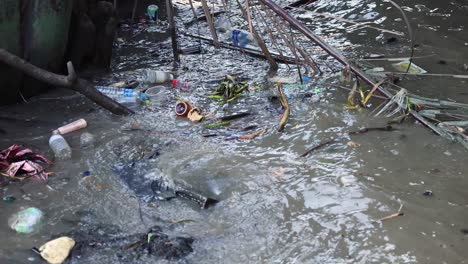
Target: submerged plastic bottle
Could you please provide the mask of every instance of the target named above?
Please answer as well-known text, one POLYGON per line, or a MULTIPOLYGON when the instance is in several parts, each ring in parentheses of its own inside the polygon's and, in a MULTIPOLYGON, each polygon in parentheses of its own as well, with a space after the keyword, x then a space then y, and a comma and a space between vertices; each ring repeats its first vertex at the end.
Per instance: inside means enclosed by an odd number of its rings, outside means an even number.
POLYGON ((96 86, 96 89, 107 96, 115 100, 120 103, 137 103, 138 93, 136 90, 123 88, 119 88, 104 86, 96 86))
POLYGON ((251 33, 247 31, 236 29, 229 29, 226 34, 227 38, 232 41, 233 45, 241 47, 245 47, 249 44, 251 44, 255 43, 253 37, 251 33))
POLYGON ((72 151, 69 145, 66 141, 62 136, 58 134, 55 134, 50 137, 49 141, 49 145, 52 150, 53 151, 56 158, 60 160, 69 159, 71 158, 72 151))
POLYGON ((188 92, 192 91, 192 84, 188 82, 179 80, 173 80, 172 83, 172 87, 182 91, 188 92))
POLYGON ((156 84, 161 84, 170 81, 174 79, 174 76, 168 72, 145 69, 143 73, 143 81, 147 83, 156 84))

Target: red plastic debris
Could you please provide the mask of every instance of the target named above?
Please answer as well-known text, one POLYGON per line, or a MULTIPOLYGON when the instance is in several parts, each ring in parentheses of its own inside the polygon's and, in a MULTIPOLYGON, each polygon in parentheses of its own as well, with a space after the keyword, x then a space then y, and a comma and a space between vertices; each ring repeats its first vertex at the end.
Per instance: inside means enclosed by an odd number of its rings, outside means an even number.
POLYGON ((50 173, 45 171, 44 166, 50 165, 50 161, 42 155, 35 153, 30 149, 22 149, 21 146, 15 144, 6 149, 2 150, 0 153, 0 172, 9 177, 14 178, 22 179, 28 177, 35 177, 47 182, 50 173))

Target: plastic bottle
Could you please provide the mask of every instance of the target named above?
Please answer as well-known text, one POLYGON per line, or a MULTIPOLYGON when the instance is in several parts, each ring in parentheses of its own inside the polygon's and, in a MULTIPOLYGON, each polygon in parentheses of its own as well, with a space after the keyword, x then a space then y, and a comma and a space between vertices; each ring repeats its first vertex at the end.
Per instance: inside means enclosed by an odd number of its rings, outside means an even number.
POLYGON ((229 29, 226 34, 227 38, 232 41, 232 44, 236 46, 245 47, 249 44, 255 43, 253 37, 251 33, 247 31, 236 29, 229 29))
POLYGON ((159 71, 147 69, 143 71, 143 81, 147 83, 156 84, 160 84, 173 80, 174 78, 172 74, 163 71, 159 71))
POLYGON ((188 92, 192 91, 192 85, 191 83, 179 80, 173 80, 172 83, 172 87, 182 91, 188 92))
POLYGON ((96 89, 107 96, 115 100, 120 103, 136 103, 137 101, 138 95, 138 91, 136 91, 132 89, 118 88, 106 86, 96 86, 96 89))
POLYGON ((55 129, 54 134, 61 134, 61 135, 69 133, 86 127, 87 125, 87 124, 86 120, 82 119, 78 119, 80 120, 77 120, 64 126, 60 127, 56 130, 55 129))
POLYGON ((39 208, 29 207, 31 208, 24 209, 13 215, 12 215, 8 221, 9 226, 14 230, 19 233, 31 233, 35 231, 43 219, 44 214, 39 208))
POLYGON ((49 145, 52 150, 53 151, 56 158, 61 160, 66 159, 70 159, 72 151, 69 145, 66 141, 62 136, 58 134, 55 134, 50 137, 49 141, 49 145))
POLYGON ((152 4, 147 7, 147 12, 150 22, 155 23, 153 22, 157 22, 158 18, 159 7, 156 5, 152 4))

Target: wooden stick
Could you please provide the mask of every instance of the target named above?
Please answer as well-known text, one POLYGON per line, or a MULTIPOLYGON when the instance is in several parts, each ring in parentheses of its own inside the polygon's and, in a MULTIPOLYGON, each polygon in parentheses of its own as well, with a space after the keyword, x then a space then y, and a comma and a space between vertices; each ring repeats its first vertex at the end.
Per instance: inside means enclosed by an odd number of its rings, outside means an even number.
POLYGON ((133 113, 133 111, 99 92, 92 84, 85 80, 77 77, 72 62, 67 63, 68 74, 67 76, 56 74, 40 68, 10 53, 4 49, 0 49, 0 61, 36 79, 51 85, 70 89, 81 93, 99 105, 113 113, 119 115, 127 115, 133 113))
POLYGON ((403 216, 405 214, 401 212, 402 208, 403 208, 403 204, 402 203, 398 211, 397 212, 397 213, 392 214, 388 216, 382 218, 377 221, 381 221, 381 222, 395 218, 399 216, 403 216))
POLYGON ((180 63, 180 59, 177 41, 177 34, 174 16, 174 11, 173 7, 172 0, 166 0, 167 13, 169 25, 169 30, 171 35, 171 39, 173 52, 174 59, 176 63, 180 63))
MULTIPOLYGON (((252 29, 252 34, 263 53, 270 64, 271 68, 274 70, 278 69, 278 65, 275 60, 274 60, 265 43, 263 40, 252 25, 251 31, 252 29)), ((239 0, 236 0, 241 11, 242 11, 244 18, 248 19, 247 18, 247 13, 246 11, 241 4, 239 0)))
POLYGON ((337 139, 331 138, 333 139, 328 139, 322 142, 308 150, 301 155, 299 156, 301 157, 305 157, 312 152, 323 147, 335 142, 339 140, 337 139))
POLYGON ((195 21, 196 21, 198 17, 195 10, 192 0, 189 0, 189 3, 194 16, 195 21))
MULTIPOLYGON (((391 126, 387 125, 389 126, 383 127, 374 127, 364 128, 354 131, 349 132, 346 134, 350 135, 352 135, 363 134, 372 131, 392 131, 397 130, 391 126)), ((330 144, 338 141, 344 139, 344 136, 341 137, 328 139, 322 142, 303 153, 300 157, 305 157, 312 152, 330 144)))
MULTIPOLYGON (((255 49, 238 47, 228 43, 223 42, 219 42, 219 43, 221 47, 242 52, 253 57, 259 58, 266 59, 265 55, 261 52, 255 49)), ((279 63, 291 64, 295 64, 298 62, 297 61, 291 58, 279 55, 280 54, 271 53, 272 57, 279 63)), ((193 35, 186 33, 182 33, 183 35, 194 38, 202 40, 207 42, 210 44, 214 45, 214 41, 211 39, 203 37, 204 36, 193 35)), ((300 64, 303 61, 299 61, 300 64)))
POLYGON ((210 31, 214 42, 214 46, 219 49, 220 48, 220 44, 218 38, 214 24, 214 22, 211 15, 210 16, 210 11, 208 6, 206 0, 201 0, 203 9, 205 14, 210 31))
POLYGON ((241 136, 236 139, 243 140, 249 140, 253 139, 258 136, 265 132, 266 130, 267 129, 263 129, 259 130, 253 133, 241 136))
POLYGON ((136 0, 134 1, 134 5, 133 7, 131 20, 133 24, 136 15, 136 11, 138 4, 138 0, 136 0))
POLYGON ((286 97, 283 91, 282 84, 280 83, 278 83, 278 93, 280 97, 280 100, 282 105, 285 110, 283 115, 280 121, 278 132, 282 132, 289 118, 290 112, 290 108, 286 97))

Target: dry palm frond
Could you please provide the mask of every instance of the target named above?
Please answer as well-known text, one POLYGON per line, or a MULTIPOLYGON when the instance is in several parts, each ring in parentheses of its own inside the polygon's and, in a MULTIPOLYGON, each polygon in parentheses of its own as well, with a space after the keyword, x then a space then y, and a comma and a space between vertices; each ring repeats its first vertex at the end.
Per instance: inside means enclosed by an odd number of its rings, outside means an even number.
POLYGON ((387 104, 382 107, 382 108, 375 116, 382 116, 390 117, 395 115, 399 113, 400 111, 405 110, 408 108, 408 93, 406 89, 401 89, 398 93, 393 96, 387 104))

